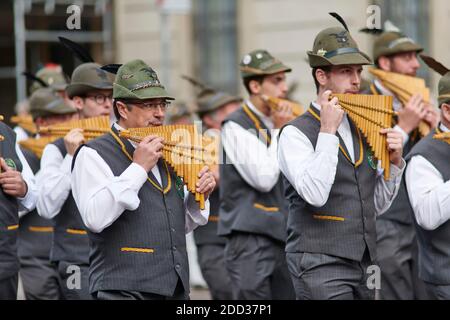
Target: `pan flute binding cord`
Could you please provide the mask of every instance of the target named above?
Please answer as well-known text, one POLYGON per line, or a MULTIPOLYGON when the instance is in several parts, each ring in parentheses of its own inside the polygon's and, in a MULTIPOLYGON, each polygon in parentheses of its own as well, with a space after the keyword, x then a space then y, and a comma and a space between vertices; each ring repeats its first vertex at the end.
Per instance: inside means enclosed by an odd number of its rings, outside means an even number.
POLYGON ((158 136, 164 138, 163 157, 165 160, 174 170, 177 175, 182 178, 189 192, 195 195, 195 200, 199 203, 202 210, 205 208, 205 203, 204 194, 196 193, 196 184, 199 179, 198 175, 204 166, 217 164, 218 161, 215 155, 211 155, 214 151, 216 140, 198 134, 196 125, 169 125, 165 126, 138 128, 133 128, 126 130, 122 130, 119 135, 124 138, 140 143, 146 137, 150 135, 158 136), (211 149, 206 150, 204 145, 212 145, 211 149))
POLYGON ((342 94, 334 94, 329 98, 337 97, 340 105, 346 112, 365 137, 376 158, 381 162, 381 166, 384 170, 384 177, 387 181, 390 176, 390 159, 386 136, 380 133, 381 129, 391 128, 394 114, 393 107, 393 97, 389 96, 358 95, 342 94))
MULTIPOLYGON (((403 105, 407 104, 413 95, 420 93, 422 96, 424 102, 429 103, 430 101, 430 89, 426 87, 425 80, 420 78, 408 76, 396 73, 388 72, 378 69, 369 69, 370 74, 371 73, 379 79, 384 87, 394 93, 403 105)), ((423 120, 419 125, 419 131, 422 137, 426 136, 430 133, 431 129, 429 125, 423 120)))
POLYGON ((11 117, 10 122, 17 125, 27 131, 34 135, 35 134, 37 133, 37 129, 35 124, 31 115, 22 115, 18 116, 15 116, 11 117))
POLYGON ((305 111, 305 108, 301 105, 297 103, 287 100, 273 97, 264 95, 260 96, 269 106, 272 110, 277 111, 280 107, 280 103, 285 103, 289 105, 292 111, 293 116, 298 117, 302 115, 305 111))
POLYGON ((109 132, 110 128, 110 121, 108 116, 100 116, 86 119, 78 120, 71 121, 45 127, 39 128, 38 133, 44 136, 50 136, 57 139, 65 137, 72 129, 79 128, 83 130, 83 135, 87 141, 94 139, 103 135, 109 132))
POLYGON ((450 144, 450 132, 446 132, 444 133, 438 133, 433 136, 433 138, 447 143, 450 144))

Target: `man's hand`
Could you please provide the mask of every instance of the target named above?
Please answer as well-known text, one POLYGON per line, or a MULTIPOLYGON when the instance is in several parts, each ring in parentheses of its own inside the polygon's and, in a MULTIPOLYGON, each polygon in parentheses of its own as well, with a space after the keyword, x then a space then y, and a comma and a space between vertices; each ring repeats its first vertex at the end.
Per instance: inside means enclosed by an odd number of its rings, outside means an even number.
POLYGON ((28 191, 28 187, 26 183, 23 179, 21 173, 18 171, 14 170, 8 166, 3 158, 0 158, 0 164, 2 171, 0 174, 0 184, 2 188, 4 193, 10 196, 20 198, 24 198, 28 191))
POLYGON ((292 108, 290 106, 288 102, 284 101, 278 103, 278 109, 276 110, 272 110, 271 115, 275 128, 277 129, 281 128, 286 124, 291 121, 295 118, 292 112, 292 108))
POLYGON ((439 124, 440 120, 440 115, 431 103, 426 103, 425 106, 427 112, 423 120, 429 124, 432 129, 437 128, 439 124))
POLYGON ((82 145, 85 141, 85 139, 83 135, 83 130, 78 128, 74 129, 72 129, 64 138, 64 143, 68 154, 72 155, 73 156, 80 145, 82 145))
POLYGON ((205 195, 205 199, 207 199, 211 193, 212 193, 215 188, 216 184, 215 179, 213 174, 210 170, 208 166, 204 166, 206 167, 203 167, 198 176, 199 180, 196 185, 196 192, 200 193, 205 195))
POLYGON ((398 125, 408 134, 409 134, 418 127, 420 122, 424 119, 428 111, 423 101, 423 98, 421 94, 417 94, 412 96, 408 103, 398 112, 398 125))
POLYGON ((329 98, 332 92, 328 90, 323 93, 319 98, 318 102, 321 106, 321 128, 320 132, 325 133, 332 134, 336 134, 337 130, 341 123, 343 119, 344 115, 344 111, 338 104, 338 100, 335 96, 331 101, 329 98))
POLYGON ((144 138, 141 142, 137 147, 133 155, 133 162, 138 164, 142 167, 148 172, 155 166, 158 161, 162 156, 163 142, 163 138, 155 136, 149 136, 144 138))
POLYGON ((379 132, 387 136, 387 145, 389 152, 390 158, 390 162, 396 166, 400 168, 401 168, 402 164, 403 146, 403 138, 401 133, 393 129, 383 129, 379 132))

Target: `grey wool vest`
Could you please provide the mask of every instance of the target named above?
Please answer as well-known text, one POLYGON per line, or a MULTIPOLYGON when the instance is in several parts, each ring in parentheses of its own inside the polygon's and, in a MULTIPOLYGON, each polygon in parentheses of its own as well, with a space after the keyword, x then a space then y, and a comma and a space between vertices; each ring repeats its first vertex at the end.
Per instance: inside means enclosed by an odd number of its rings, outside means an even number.
MULTIPOLYGON (((450 285, 450 221, 448 221, 436 229, 431 231, 423 229, 416 222, 416 228, 419 247, 419 275, 422 280, 439 285, 450 285)), ((450 180, 450 145, 445 142, 434 139, 432 139, 437 130, 433 130, 428 136, 424 138, 417 144, 406 158, 408 162, 415 156, 420 155, 430 162, 442 175, 446 182, 450 180)))
MULTIPOLYGON (((356 165, 351 162, 343 140, 339 136, 340 144, 337 169, 334 183, 331 189, 328 200, 324 206, 319 208, 312 206, 302 199, 285 177, 285 193, 289 203, 288 236, 286 248, 287 252, 297 252, 320 253, 361 262, 367 247, 373 262, 376 258, 376 215, 374 201, 374 195, 377 173, 376 166, 371 166, 368 159, 369 153, 369 148, 367 143, 353 123, 349 120, 352 131, 356 165)), ((304 133, 315 148, 320 130, 320 112, 311 105, 309 111, 289 124, 304 133)))
MULTIPOLYGON (((388 220, 399 223, 402 225, 411 227, 407 229, 414 234, 413 217, 413 211, 410 204, 406 189, 406 184, 403 178, 397 196, 392 203, 389 209, 384 213, 377 219, 384 220, 388 220)), ((410 135, 408 141, 404 147, 403 152, 403 158, 407 155, 418 141, 419 141, 420 137, 418 130, 414 130, 410 135)), ((378 95, 382 95, 372 82, 371 88, 365 93, 367 94, 378 95)), ((394 117, 393 127, 398 123, 397 117, 394 117)))
MULTIPOLYGON (((91 244, 90 261, 90 270, 89 281, 91 294, 100 290, 114 290, 135 291, 170 296, 174 294, 179 278, 182 281, 185 291, 189 293, 189 268, 186 248, 185 227, 185 209, 183 199, 183 188, 176 182, 177 178, 173 170, 161 159, 158 164, 162 182, 162 189, 151 172, 147 180, 139 191, 138 195, 140 202, 138 209, 131 211, 125 210, 113 224, 99 233, 88 232, 91 244)), ((85 146, 95 150, 111 169, 115 176, 121 175, 131 164, 134 148, 127 140, 118 137, 117 132, 113 126, 112 132, 90 142, 85 146)))
MULTIPOLYGON (((18 272, 19 268, 19 263, 17 249, 17 240, 19 224, 18 209, 18 202, 16 198, 6 195, 0 186, 0 281, 11 276, 18 272)), ((15 166, 18 171, 22 172, 22 165, 15 150, 16 136, 13 130, 12 130, 4 124, 0 122, 0 133, 5 139, 0 142, 0 156, 4 158, 6 162, 12 166, 15 166)))
MULTIPOLYGON (((50 257, 53 262, 61 261, 70 262, 76 264, 89 264, 89 240, 85 226, 82 220, 77 206, 72 195, 71 191, 59 213, 54 219, 54 233, 50 257)), ((58 139, 53 144, 57 146, 63 157, 65 157, 67 153, 63 139, 58 139)))
MULTIPOLYGON (((218 234, 222 236, 228 236, 234 232, 241 232, 252 233, 266 236, 278 241, 285 242, 286 240, 287 203, 283 195, 283 188, 281 176, 279 180, 272 190, 266 193, 258 191, 249 185, 241 176, 234 166, 227 157, 224 150, 223 160, 220 166, 220 214, 218 234)), ((250 129, 253 134, 259 136, 260 140, 268 146, 271 138, 270 132, 264 125, 257 115, 252 112, 245 104, 244 106, 229 116, 224 122, 231 121, 236 123, 246 130, 250 129), (257 130, 264 130, 268 138, 266 138, 257 130)))
MULTIPOLYGON (((53 221, 40 217, 36 209, 20 218, 20 224, 18 238, 18 249, 19 257, 23 258, 26 257, 38 257, 44 259, 49 259, 53 235, 53 221)), ((22 151, 28 163, 34 174, 36 174, 40 169, 40 159, 34 154, 28 150, 22 148, 22 151)))
POLYGON ((219 190, 215 190, 209 197, 210 207, 210 211, 209 220, 207 224, 199 227, 195 229, 193 234, 196 245, 203 245, 210 244, 225 245, 226 239, 218 235, 219 210, 220 206, 219 190))

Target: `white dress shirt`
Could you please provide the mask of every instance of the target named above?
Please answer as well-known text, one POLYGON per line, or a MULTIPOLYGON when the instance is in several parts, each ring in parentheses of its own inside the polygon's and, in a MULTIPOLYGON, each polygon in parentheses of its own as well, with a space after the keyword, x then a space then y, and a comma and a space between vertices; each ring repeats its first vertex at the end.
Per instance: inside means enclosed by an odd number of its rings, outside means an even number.
POLYGON ((248 131, 235 122, 229 121, 224 124, 221 134, 223 147, 227 155, 227 163, 232 163, 240 175, 251 187, 261 192, 268 192, 273 189, 279 179, 280 171, 277 158, 278 137, 279 129, 274 129, 273 121, 258 110, 250 101, 245 101, 246 104, 252 112, 254 112, 271 132, 271 143, 268 148, 256 135, 248 131))
MULTIPOLYGON (((412 158, 409 163, 405 175, 409 198, 418 224, 425 230, 435 230, 450 219, 450 181, 445 181, 442 175, 428 160, 418 154, 412 158)), ((441 130, 448 133, 450 130, 441 124, 441 130)))
POLYGON ((23 169, 22 170, 22 177, 27 185, 27 191, 26 195, 22 198, 18 198, 19 204, 19 217, 23 216, 27 213, 35 209, 38 197, 37 186, 36 188, 35 177, 29 165, 18 144, 16 142, 15 149, 18 157, 22 164, 23 169))
POLYGON ((28 139, 29 137, 28 133, 22 128, 23 127, 17 126, 13 128, 13 130, 16 134, 16 141, 17 143, 24 140, 28 139))
MULTIPOLYGON (((335 135, 323 133, 319 133, 317 144, 315 149, 310 141, 305 134, 293 126, 287 126, 283 131, 280 137, 278 155, 281 170, 300 196, 308 203, 315 207, 321 207, 325 205, 328 200, 331 189, 334 184, 338 161, 339 145, 339 138, 335 135)), ((383 170, 379 165, 377 173, 377 179, 374 196, 374 201, 377 215, 379 216, 388 210, 399 189, 401 180, 405 165, 403 159, 403 166, 401 169, 391 164, 390 180, 385 181, 383 177, 383 170)), ((342 138, 353 163, 355 163, 353 141, 349 122, 346 115, 338 129, 338 133, 342 138)), ((316 108, 320 111, 320 105, 313 103, 316 108)))
MULTIPOLYGON (((394 111, 398 112, 400 110, 404 107, 403 106, 402 104, 395 95, 395 94, 383 86, 379 80, 375 79, 374 83, 376 87, 381 93, 383 95, 388 96, 392 96, 393 98, 393 103, 394 111)), ((405 146, 408 142, 410 137, 409 136, 399 125, 397 125, 393 128, 395 129, 399 132, 402 133, 403 139, 403 146, 405 146)))
POLYGON ((41 168, 36 176, 39 193, 39 196, 37 204, 37 210, 39 215, 47 219, 53 219, 60 211, 68 197, 71 190, 71 165, 73 157, 68 153, 64 158, 56 145, 52 144, 48 144, 45 148, 41 160, 41 168))
MULTIPOLYGON (((147 181, 148 175, 144 168, 135 163, 131 163, 127 169, 119 176, 115 176, 109 166, 94 149, 85 147, 80 150, 77 157, 72 174, 72 193, 81 215, 83 221, 87 228, 96 233, 102 232, 106 228, 113 224, 122 214, 126 210, 135 211, 139 206, 141 201, 138 196, 139 191, 147 181)), ((185 189, 185 195, 184 199, 186 214, 185 232, 188 233, 195 229, 198 225, 204 225, 208 222, 210 205, 208 200, 205 201, 205 209, 201 210, 193 195, 185 189)), ((157 164, 151 170, 161 187, 161 177, 157 164)), ((114 125, 119 129, 122 129, 116 124, 114 125)), ((133 147, 137 145, 132 143, 133 147)), ((118 148, 117 152, 121 152, 118 148)))

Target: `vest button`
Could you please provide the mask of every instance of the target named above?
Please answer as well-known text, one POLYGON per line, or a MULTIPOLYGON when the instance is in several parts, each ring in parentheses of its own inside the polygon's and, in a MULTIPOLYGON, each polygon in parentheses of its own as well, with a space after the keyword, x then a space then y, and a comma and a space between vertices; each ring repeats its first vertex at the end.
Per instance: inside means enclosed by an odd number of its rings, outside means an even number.
POLYGON ((175 268, 177 269, 175 270, 180 270, 181 268, 180 264, 176 264, 175 268))
POLYGON ((174 251, 178 250, 177 249, 176 246, 173 246, 172 249, 174 251))
POLYGON ((176 231, 175 228, 171 228, 171 232, 175 233, 174 232, 176 231))

